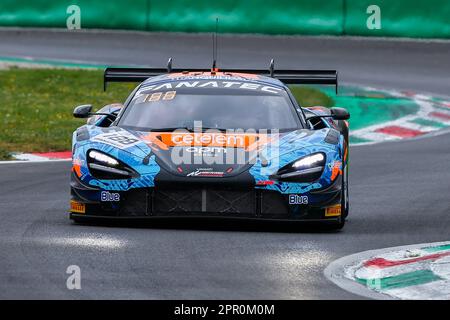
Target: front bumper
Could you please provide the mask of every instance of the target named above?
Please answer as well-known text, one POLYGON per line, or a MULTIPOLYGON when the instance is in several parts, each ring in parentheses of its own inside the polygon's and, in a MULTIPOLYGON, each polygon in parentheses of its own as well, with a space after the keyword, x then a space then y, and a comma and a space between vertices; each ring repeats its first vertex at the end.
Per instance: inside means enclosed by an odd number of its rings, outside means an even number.
POLYGON ((85 186, 76 180, 72 179, 71 188, 71 218, 89 217, 94 218, 177 218, 223 218, 275 220, 310 221, 339 221, 340 217, 341 189, 336 187, 341 184, 336 182, 334 187, 315 192, 309 196, 315 199, 314 203, 308 204, 290 204, 289 194, 255 188, 242 188, 220 187, 209 185, 190 184, 186 185, 160 188, 135 188, 127 191, 109 192, 108 198, 101 195, 102 190, 85 186))
POLYGON ((184 215, 158 216, 113 216, 91 215, 80 214, 71 212, 70 215, 70 219, 78 221, 89 222, 99 222, 103 221, 108 222, 140 222, 144 223, 148 221, 198 221, 211 221, 215 220, 222 221, 231 221, 242 222, 246 221, 269 222, 296 222, 314 225, 317 224, 335 224, 341 222, 341 217, 334 217, 314 219, 312 218, 289 218, 281 219, 254 217, 247 217, 225 216, 226 215, 218 216, 197 215, 193 214, 188 216, 184 215))

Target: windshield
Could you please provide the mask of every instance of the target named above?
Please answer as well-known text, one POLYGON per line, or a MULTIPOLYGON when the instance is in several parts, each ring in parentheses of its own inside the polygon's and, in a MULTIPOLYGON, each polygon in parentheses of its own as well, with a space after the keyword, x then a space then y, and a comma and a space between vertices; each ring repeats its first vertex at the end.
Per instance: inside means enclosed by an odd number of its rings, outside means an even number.
MULTIPOLYGON (((162 91, 160 87, 143 88, 137 92, 119 120, 118 126, 136 130, 146 131, 167 129, 174 130, 178 128, 190 128, 194 126, 194 122, 201 121, 203 128, 228 129, 253 129, 257 130, 264 129, 277 129, 284 131, 297 129, 302 126, 294 107, 287 94, 283 89, 255 84, 251 87, 247 82, 246 88, 250 87, 254 89, 227 88, 208 88, 202 87, 178 88, 175 82, 168 91, 166 85, 162 91)), ((196 81, 197 85, 201 86, 202 82, 196 81)), ((218 83, 209 81, 203 83, 218 83)))

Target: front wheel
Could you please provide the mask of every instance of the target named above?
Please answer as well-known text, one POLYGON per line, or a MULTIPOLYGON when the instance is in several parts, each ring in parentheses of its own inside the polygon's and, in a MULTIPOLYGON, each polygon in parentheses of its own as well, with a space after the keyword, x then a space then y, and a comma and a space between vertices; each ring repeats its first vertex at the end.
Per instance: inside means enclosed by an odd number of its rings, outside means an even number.
POLYGON ((348 165, 344 163, 344 168, 342 174, 343 175, 342 180, 342 193, 341 202, 342 214, 341 214, 343 219, 347 218, 347 217, 349 213, 349 202, 348 181, 348 165))
POLYGON ((339 221, 331 223, 326 223, 328 224, 324 225, 325 230, 328 230, 333 231, 342 229, 345 225, 346 220, 345 219, 345 218, 341 216, 339 221))
POLYGON ((345 224, 347 216, 348 216, 349 212, 349 205, 348 184, 348 168, 347 163, 346 165, 344 161, 344 167, 342 172, 341 201, 341 216, 339 221, 328 226, 332 230, 339 230, 343 228, 345 224))

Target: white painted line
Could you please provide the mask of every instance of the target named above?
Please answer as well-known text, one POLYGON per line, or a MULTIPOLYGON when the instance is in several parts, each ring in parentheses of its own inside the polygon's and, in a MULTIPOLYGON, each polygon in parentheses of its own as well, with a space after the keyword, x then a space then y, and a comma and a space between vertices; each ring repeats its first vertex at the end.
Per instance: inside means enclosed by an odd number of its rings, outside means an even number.
POLYGON ((12 156, 15 160, 10 160, 0 161, 0 164, 27 163, 36 163, 51 162, 55 162, 70 161, 73 159, 69 158, 64 159, 56 158, 50 158, 36 155, 28 153, 13 153, 12 156))
POLYGON ((18 160, 27 161, 47 161, 48 159, 48 158, 31 154, 25 153, 21 153, 17 154, 13 154, 13 157, 18 160))
POLYGON ((402 123, 402 127, 404 127, 408 129, 420 131, 425 132, 429 132, 437 130, 438 128, 430 126, 422 125, 408 121, 404 121, 406 122, 402 123))
POLYGON ((46 159, 44 160, 34 160, 30 161, 20 160, 15 160, 7 161, 9 160, 0 161, 0 165, 5 164, 3 165, 12 164, 21 164, 40 163, 59 162, 71 162, 71 159, 46 159))
POLYGON ((373 141, 382 141, 397 140, 401 140, 401 138, 396 136, 387 134, 385 133, 373 131, 371 129, 365 130, 366 129, 361 129, 350 134, 351 138, 352 137, 360 138, 373 141))

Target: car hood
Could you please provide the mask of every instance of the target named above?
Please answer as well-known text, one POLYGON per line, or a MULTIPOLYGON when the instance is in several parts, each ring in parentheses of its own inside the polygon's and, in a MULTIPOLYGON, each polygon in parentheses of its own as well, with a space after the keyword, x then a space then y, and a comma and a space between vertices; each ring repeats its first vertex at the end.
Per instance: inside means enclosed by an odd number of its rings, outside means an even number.
POLYGON ((180 176, 213 177, 224 177, 237 175, 253 167, 263 168, 267 171, 273 172, 290 162, 311 153, 336 148, 336 144, 326 142, 330 129, 314 130, 301 129, 289 132, 264 134, 259 133, 225 133, 217 132, 194 133, 185 131, 167 132, 150 132, 130 130, 117 127, 103 128, 87 125, 77 132, 77 142, 89 144, 89 148, 99 149, 114 156, 125 162, 127 158, 132 157, 134 162, 148 163, 152 156, 159 166, 172 174, 180 176))

